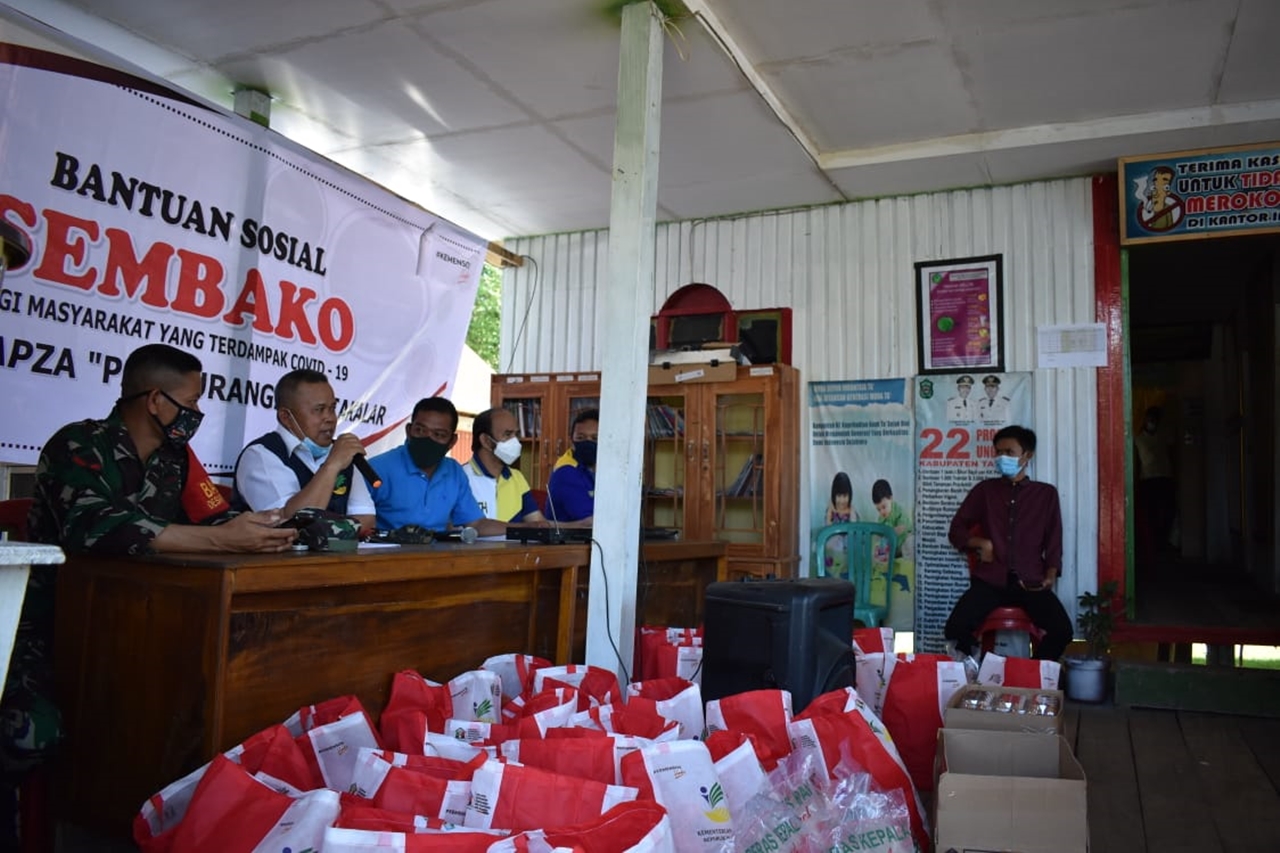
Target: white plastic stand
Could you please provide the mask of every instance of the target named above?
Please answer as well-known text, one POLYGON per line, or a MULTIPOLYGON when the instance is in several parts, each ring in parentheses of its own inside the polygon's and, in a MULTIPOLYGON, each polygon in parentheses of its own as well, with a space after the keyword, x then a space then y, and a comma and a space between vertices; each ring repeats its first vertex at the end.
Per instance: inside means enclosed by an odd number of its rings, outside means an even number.
POLYGON ((4 684, 14 645, 16 630, 20 616, 31 565, 61 564, 66 561, 62 550, 55 546, 2 541, 0 545, 0 685, 4 684))

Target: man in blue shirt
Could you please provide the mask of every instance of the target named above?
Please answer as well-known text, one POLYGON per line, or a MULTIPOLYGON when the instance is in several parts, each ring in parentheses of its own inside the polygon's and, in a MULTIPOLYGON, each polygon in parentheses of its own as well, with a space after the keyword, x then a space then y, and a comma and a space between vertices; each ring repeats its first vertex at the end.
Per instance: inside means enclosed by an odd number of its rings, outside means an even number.
POLYGON ((548 485, 549 516, 553 523, 571 522, 581 526, 591 526, 594 513, 594 495, 595 473, 599 427, 599 416, 596 408, 579 411, 573 420, 571 430, 572 447, 556 461, 548 485))
POLYGON ((441 533, 451 528, 472 527, 482 536, 499 536, 505 533, 506 523, 485 518, 471 492, 469 481, 461 465, 446 455, 457 440, 458 412, 450 400, 439 397, 423 398, 415 405, 410 421, 406 426, 406 441, 402 446, 377 456, 369 462, 382 478, 382 485, 372 491, 378 529, 392 530, 411 524, 441 533))

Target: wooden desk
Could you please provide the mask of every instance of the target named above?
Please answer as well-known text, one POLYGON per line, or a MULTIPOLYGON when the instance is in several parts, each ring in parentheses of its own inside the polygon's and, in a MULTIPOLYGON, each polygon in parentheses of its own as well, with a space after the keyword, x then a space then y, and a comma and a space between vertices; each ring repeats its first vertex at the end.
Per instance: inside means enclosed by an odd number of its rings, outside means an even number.
MULTIPOLYGON (((68 738, 63 754, 61 809, 85 825, 123 832, 146 797, 255 732, 283 720, 300 707, 340 695, 356 694, 375 722, 387 700, 393 673, 410 668, 442 683, 495 654, 521 651, 571 663, 586 628, 578 606, 590 556, 586 545, 446 544, 342 553, 292 553, 277 555, 176 555, 142 558, 70 558, 58 577, 56 667, 68 738)), ((659 542, 645 545, 639 611, 647 622, 674 615, 697 617, 706 583, 726 576, 724 543, 659 542)))

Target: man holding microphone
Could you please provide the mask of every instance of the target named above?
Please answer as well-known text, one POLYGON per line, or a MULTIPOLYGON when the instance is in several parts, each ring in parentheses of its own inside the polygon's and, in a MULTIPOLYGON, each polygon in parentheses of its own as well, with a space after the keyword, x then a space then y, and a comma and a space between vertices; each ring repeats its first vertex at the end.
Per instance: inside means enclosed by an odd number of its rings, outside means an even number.
POLYGON ((377 476, 364 460, 365 448, 354 433, 334 434, 337 422, 336 396, 325 375, 315 370, 299 369, 286 374, 275 385, 277 428, 254 440, 242 451, 236 465, 232 506, 236 509, 266 510, 279 508, 286 519, 302 508, 314 507, 350 517, 363 529, 373 528, 376 515, 368 478, 377 476))

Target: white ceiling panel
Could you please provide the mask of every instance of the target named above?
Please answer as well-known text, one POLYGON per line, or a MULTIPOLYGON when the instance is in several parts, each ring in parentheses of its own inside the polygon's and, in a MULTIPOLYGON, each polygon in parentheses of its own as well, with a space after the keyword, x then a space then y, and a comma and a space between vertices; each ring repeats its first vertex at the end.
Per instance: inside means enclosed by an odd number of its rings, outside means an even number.
POLYGON ((775 0, 706 0, 707 4, 733 33, 760 65, 798 61, 821 61, 846 62, 857 56, 866 57, 905 45, 945 42, 947 35, 932 4, 917 2, 884 2, 880 0, 830 0, 814 3, 788 3, 775 0))
POLYGON ((662 209, 672 211, 675 219, 691 219, 710 218, 762 210, 813 205, 838 201, 839 197, 824 176, 810 172, 794 172, 777 171, 729 181, 720 181, 708 176, 708 180, 702 183, 669 187, 660 193, 663 200, 662 209))
MULTIPOLYGON (((779 125, 754 92, 743 92, 668 104, 663 111, 660 141, 660 189, 683 185, 742 179, 770 171, 794 174, 807 171, 819 174, 817 169, 801 149, 787 138, 787 131, 779 125)), ((566 136, 601 157, 603 164, 611 161, 615 118, 611 115, 584 119, 572 119, 556 123, 566 136)))
POLYGON ((618 48, 617 30, 600 16, 555 0, 503 0, 499 2, 459 4, 413 19, 412 26, 443 49, 465 56, 480 75, 524 105, 530 113, 546 118, 612 108, 616 95, 618 48))
POLYGON ((979 153, 941 157, 923 158, 890 162, 832 170, 830 176, 847 198, 854 199, 874 198, 933 191, 940 187, 948 188, 982 186, 991 183, 984 154, 979 153))
POLYGON ((971 33, 980 30, 1032 23, 1050 23, 1069 19, 1094 18, 1102 25, 1107 26, 1110 14, 1123 10, 1160 9, 1197 3, 1208 5, 1235 5, 1236 0, 982 0, 982 2, 953 3, 945 2, 933 4, 949 32, 971 33))
POLYGON ((1280 78, 1280 50, 1277 45, 1280 38, 1280 3, 1275 0, 1242 0, 1240 14, 1233 32, 1230 54, 1223 73, 1218 98, 1220 102, 1231 103, 1275 98, 1280 78))
POLYGON ((368 29, 347 33, 260 58, 222 64, 218 68, 231 79, 263 87, 293 107, 311 113, 342 132, 357 133, 371 144, 423 135, 434 136, 526 121, 527 116, 517 103, 492 90, 451 57, 443 54, 400 22, 390 22, 368 29), (372 102, 380 106, 375 112, 367 108, 372 102))
POLYGON ((468 195, 478 198, 482 204, 542 197, 553 197, 566 191, 581 192, 588 189, 599 192, 607 208, 610 183, 608 171, 597 166, 544 127, 531 126, 502 129, 474 135, 450 137, 431 141, 435 154, 451 167, 468 172, 466 183, 472 190, 468 195))
POLYGON ((480 207, 472 198, 458 195, 453 188, 457 179, 445 162, 434 153, 429 142, 422 140, 413 143, 348 149, 330 155, 331 159, 462 227, 478 234, 514 234, 518 220, 511 220, 499 215, 492 206, 480 207))
POLYGON ((802 118, 801 122, 821 149, 828 151, 870 147, 925 139, 977 129, 979 118, 947 48, 936 43, 926 42, 884 51, 871 60, 850 63, 806 62, 771 65, 763 70, 769 80, 802 118))
POLYGON ((167 0, 141 3, 137 0, 71 0, 72 4, 95 16, 117 24, 145 39, 162 44, 182 46, 181 53, 203 62, 209 62, 219 57, 271 48, 277 49, 327 36, 333 32, 372 24, 386 17, 386 12, 373 0, 201 0, 167 0), (145 6, 147 14, 139 14, 139 6, 145 6))
POLYGON ((999 157, 989 158, 992 183, 999 184, 1020 182, 1045 177, 1061 177, 1093 174, 1115 170, 1119 156, 1135 156, 1193 149, 1244 144, 1280 139, 1280 120, 1252 126, 1249 135, 1215 126, 1136 134, 1125 137, 1123 145, 1110 138, 1045 144, 1002 151, 999 157))
MULTIPOLYGON (((458 5, 456 0, 378 0, 397 15, 414 15, 438 9, 444 7, 450 7, 458 5)), ((506 0, 486 0, 491 4, 499 5, 506 0)))
POLYGON ((1212 2, 1117 10, 1105 16, 1093 15, 989 29, 957 37, 957 53, 986 130, 991 130, 1190 107, 1212 103, 1222 62, 1229 40, 1232 3, 1212 2))

